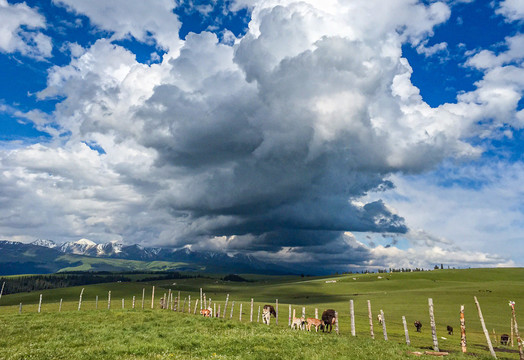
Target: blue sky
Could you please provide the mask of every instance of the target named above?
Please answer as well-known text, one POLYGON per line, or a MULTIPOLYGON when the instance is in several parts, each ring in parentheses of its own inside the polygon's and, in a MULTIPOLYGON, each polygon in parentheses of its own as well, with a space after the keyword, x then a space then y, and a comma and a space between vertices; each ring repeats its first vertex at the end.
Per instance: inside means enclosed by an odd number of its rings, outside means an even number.
POLYGON ((0 217, 0 238, 29 242, 40 237, 62 242, 87 238, 97 242, 110 241, 250 253, 267 260, 295 262, 314 261, 339 248, 332 268, 431 267, 434 262, 456 266, 521 266, 524 253, 523 162, 524 8, 519 1, 462 0, 434 1, 401 0, 396 2, 257 0, 208 1, 160 0, 143 5, 140 1, 85 2, 73 0, 0 1, 0 39, 0 206, 6 210, 0 217))

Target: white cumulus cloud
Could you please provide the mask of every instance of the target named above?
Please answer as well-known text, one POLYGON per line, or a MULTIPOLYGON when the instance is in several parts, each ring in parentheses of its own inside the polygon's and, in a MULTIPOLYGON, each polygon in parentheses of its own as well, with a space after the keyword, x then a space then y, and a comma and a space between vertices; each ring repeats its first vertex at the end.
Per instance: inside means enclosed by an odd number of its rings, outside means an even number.
POLYGON ((24 3, 10 4, 5 0, 0 0, 0 51, 7 53, 19 52, 23 55, 42 60, 43 59, 51 56, 52 48, 52 40, 47 36, 38 30, 47 28, 45 18, 34 9, 28 6, 24 3))

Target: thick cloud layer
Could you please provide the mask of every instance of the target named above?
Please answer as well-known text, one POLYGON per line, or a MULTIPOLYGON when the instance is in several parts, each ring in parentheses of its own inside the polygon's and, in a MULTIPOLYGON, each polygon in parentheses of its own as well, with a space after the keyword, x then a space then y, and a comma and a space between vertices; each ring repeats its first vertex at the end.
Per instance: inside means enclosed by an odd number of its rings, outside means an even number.
MULTIPOLYGON (((178 22, 158 27, 140 16, 140 5, 126 3, 122 27, 95 3, 60 0, 60 4, 86 15, 103 29, 113 31, 113 39, 130 35, 141 42, 153 38, 163 49, 170 49, 161 63, 148 66, 137 62, 133 53, 103 38, 72 59, 69 65, 50 69, 47 87, 38 94, 41 99, 62 98, 51 117, 23 114, 53 136, 51 143, 5 151, 1 155, 3 192, 0 205, 11 210, 0 218, 0 234, 11 238, 20 234, 16 226, 29 228, 25 236, 71 239, 79 236, 99 240, 119 239, 131 243, 137 242, 178 247, 191 244, 194 248, 257 252, 262 257, 316 262, 328 255, 337 264, 375 265, 376 251, 358 242, 346 232, 406 234, 409 229, 404 219, 380 199, 364 203, 360 201, 367 194, 391 189, 390 173, 416 174, 430 169, 446 158, 472 158, 482 152, 463 139, 498 129, 502 124, 521 122, 513 100, 484 95, 501 75, 514 79, 498 85, 516 93, 522 92, 521 69, 503 68, 506 58, 481 52, 470 60, 471 65, 488 70, 474 92, 462 94, 457 103, 430 108, 410 81, 412 70, 400 49, 405 42, 424 47, 435 26, 447 20, 451 10, 442 1, 426 5, 413 0, 355 1, 260 1, 244 4, 238 0, 233 7, 249 6, 252 15, 248 31, 232 45, 220 43, 214 33, 189 34, 182 45, 178 46, 178 22), (44 212, 47 217, 27 216, 27 209, 44 212), (487 109, 492 115, 489 125, 482 122, 487 109), (61 234, 52 230, 60 225, 61 234)), ((161 2, 162 10, 170 10, 170 2, 161 2)), ((516 44, 520 37, 507 40, 516 44)))

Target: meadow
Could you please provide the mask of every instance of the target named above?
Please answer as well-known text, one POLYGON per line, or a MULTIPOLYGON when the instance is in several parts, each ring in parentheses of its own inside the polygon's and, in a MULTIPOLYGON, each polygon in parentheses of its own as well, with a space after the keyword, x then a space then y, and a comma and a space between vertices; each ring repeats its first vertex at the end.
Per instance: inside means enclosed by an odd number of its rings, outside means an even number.
POLYGON ((0 300, 1 359, 185 359, 189 358, 202 359, 216 358, 229 359, 319 359, 324 357, 339 359, 400 359, 414 357, 407 352, 431 350, 433 345, 429 323, 428 298, 433 298, 440 351, 450 351, 449 359, 490 358, 473 298, 478 298, 498 359, 519 359, 518 348, 499 344, 500 334, 510 332, 510 300, 516 302, 517 318, 522 324, 524 311, 524 269, 468 269, 464 270, 438 270, 427 272, 372 274, 354 274, 324 277, 306 277, 290 276, 280 277, 244 275, 253 282, 224 282, 220 277, 166 280, 143 283, 109 283, 9 295, 0 300), (183 313, 159 309, 158 300, 170 289, 177 295, 180 290, 182 302, 191 295, 192 314, 200 288, 223 310, 227 293, 229 301, 226 319, 207 319, 191 314, 183 313), (304 306, 308 317, 313 317, 315 308, 321 312, 329 307, 338 310, 340 334, 312 333, 291 330, 287 327, 289 303, 300 315, 304 306), (275 303, 276 298, 279 303, 278 327, 273 319, 269 327, 257 322, 258 306, 275 303), (465 306, 468 353, 464 356, 460 350, 460 335, 459 316, 460 304, 465 306), (350 335, 349 300, 355 301, 356 337, 350 335), (380 310, 384 311, 389 341, 384 341, 376 316, 380 310), (375 340, 370 339, 367 300, 371 300, 374 322, 375 340), (411 342, 409 348, 405 343, 401 316, 406 316, 411 342), (417 334, 413 323, 417 319, 423 323, 422 332, 417 334), (250 298, 254 299, 254 322, 250 323, 250 298), (151 286, 155 286, 155 309, 151 309, 151 286), (78 296, 84 287, 82 308, 78 312, 78 296), (37 313, 39 293, 44 297, 41 313, 37 313), (112 294, 111 310, 107 309, 107 292, 112 294), (144 310, 140 309, 143 288, 146 292, 144 310), (454 335, 447 335, 446 325, 454 326, 454 335), (232 301, 235 301, 234 316, 229 320, 232 301), (242 322, 238 320, 240 302, 243 306, 242 322), (136 309, 131 309, 132 296, 136 296, 136 309), (63 299, 62 312, 58 313, 59 299, 63 299), (23 302, 22 315, 18 314, 19 302, 23 302), (95 309, 95 296, 99 296, 98 309, 95 309))

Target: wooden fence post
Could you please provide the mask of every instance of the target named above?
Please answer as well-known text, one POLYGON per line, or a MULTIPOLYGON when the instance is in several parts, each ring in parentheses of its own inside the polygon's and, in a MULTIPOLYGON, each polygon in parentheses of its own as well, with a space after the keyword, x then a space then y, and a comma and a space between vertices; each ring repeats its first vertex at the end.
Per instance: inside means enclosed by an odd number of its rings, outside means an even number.
POLYGON ((167 300, 167 295, 168 294, 164 293, 163 301, 161 301, 161 309, 167 309, 167 304, 168 298, 167 300))
POLYGON ((220 318, 221 308, 221 304, 218 304, 218 311, 216 315, 217 318, 220 318))
POLYGON ((428 302, 430 319, 430 324, 432 331, 433 344, 433 348, 435 352, 439 352, 438 341, 436 330, 436 325, 434 315, 433 306, 433 302, 432 298, 428 298, 428 302))
POLYGON ((367 300, 368 308, 368 316, 369 318, 370 330, 371 337, 372 339, 376 338, 374 336, 373 321, 371 308, 371 304, 370 300, 367 300))
POLYGON ((63 299, 61 297, 59 305, 59 312, 61 312, 62 304, 63 299))
POLYGON ((188 313, 192 312, 191 311, 191 297, 192 296, 188 295, 188 313))
POLYGON ((278 313, 279 315, 278 306, 278 299, 276 299, 276 310, 275 308, 276 312, 276 325, 278 325, 278 313))
POLYGON ((387 333, 386 324, 384 313, 382 309, 381 308, 380 312, 382 320, 382 324, 384 339, 385 340, 387 341, 388 339, 387 333))
POLYGON ((42 294, 40 294, 39 301, 38 309, 38 313, 42 312, 41 311, 42 298, 42 294))
POLYGON ((260 317, 261 306, 259 305, 258 309, 257 322, 258 323, 259 323, 260 317))
POLYGON ((239 321, 243 320, 242 319, 242 302, 240 305, 240 308, 239 321))
POLYGON ((318 319, 318 308, 315 308, 315 319, 318 319))
POLYGON ((98 295, 96 295, 95 302, 95 308, 97 311, 98 307, 98 295))
POLYGON ((217 302, 213 303, 213 317, 216 317, 216 313, 217 315, 216 310, 216 303, 217 302))
POLYGON ((231 306, 230 319, 232 319, 234 310, 235 301, 233 301, 231 306))
POLYGON ((204 308, 207 309, 207 304, 206 295, 205 293, 203 294, 204 308))
POLYGON ((514 331, 513 322, 513 318, 511 317, 510 331, 511 335, 511 347, 514 347, 514 331))
POLYGON ((494 339, 493 341, 496 345, 497 341, 497 338, 496 333, 494 328, 493 327, 492 331, 494 339))
POLYGON ((151 309, 154 309, 154 298, 155 286, 153 286, 152 289, 152 298, 151 305, 151 309))
POLYGON ((132 301, 132 309, 135 309, 135 296, 133 296, 132 301))
POLYGON ((409 347, 410 343, 410 340, 408 330, 407 324, 405 316, 402 316, 403 325, 405 334, 406 343, 409 347))
POLYGON ((350 306, 351 324, 351 334, 352 336, 356 336, 355 323, 354 306, 354 302, 352 298, 350 301, 350 306))
POLYGON ((108 291, 108 310, 110 309, 111 303, 111 291, 108 291))
POLYGON ((166 309, 170 309, 171 301, 172 292, 171 289, 168 289, 168 293, 167 304, 166 309))
POLYGON ((305 318, 305 307, 302 307, 302 318, 306 319, 305 318))
POLYGON ((194 310, 194 314, 196 314, 197 309, 199 301, 199 299, 197 299, 195 305, 194 310))
MULTIPOLYGON (((203 306, 203 291, 201 287, 200 289, 200 310, 202 310, 203 306)), ((227 300, 226 302, 226 308, 227 306, 227 300)))
POLYGON ((178 298, 177 307, 177 311, 180 311, 181 295, 180 291, 178 291, 178 298))
MULTIPOLYGON (((210 298, 209 297, 208 307, 211 308, 212 303, 212 299, 210 298)), ((214 315, 213 316, 214 318, 214 315)))
POLYGON ((465 319, 464 312, 464 305, 461 305, 460 310, 460 316, 461 336, 461 348, 463 353, 466 353, 467 350, 466 337, 465 319))
POLYGON ((292 314, 291 315, 292 307, 290 303, 289 305, 289 313, 288 322, 288 326, 291 326, 291 322, 292 314))
POLYGON ((223 316, 221 317, 226 318, 227 309, 229 297, 229 294, 227 294, 224 308, 223 315, 223 316))
POLYGON ((339 335, 339 325, 338 316, 338 312, 335 311, 335 330, 337 335, 339 335))
POLYGON ((144 309, 145 295, 145 288, 143 288, 142 299, 141 306, 142 310, 144 309))
POLYGON ((251 298, 250 314, 250 322, 253 322, 253 310, 254 300, 255 299, 251 298))
POLYGON ((479 302, 478 301, 476 297, 477 296, 474 296, 474 300, 478 311, 478 315, 480 319, 483 330, 491 355, 495 358, 497 358, 496 354, 493 348, 489 335, 487 328, 486 328, 479 302))
POLYGON ((80 311, 82 303, 82 298, 84 290, 84 288, 82 288, 79 298, 78 311, 80 311))
POLYGON ((3 294, 5 284, 5 280, 2 285, 2 287, 0 291, 0 300, 3 294))
POLYGON ((20 303, 19 308, 19 314, 23 313, 22 312, 22 303, 20 303))
POLYGON ((515 305, 514 301, 510 301, 509 304, 511 306, 514 329, 514 333, 517 339, 517 344, 519 348, 519 352, 520 360, 524 360, 524 354, 522 341, 520 337, 516 318, 515 305))
POLYGON ((125 309, 125 300, 126 299, 122 298, 122 309, 125 309))

